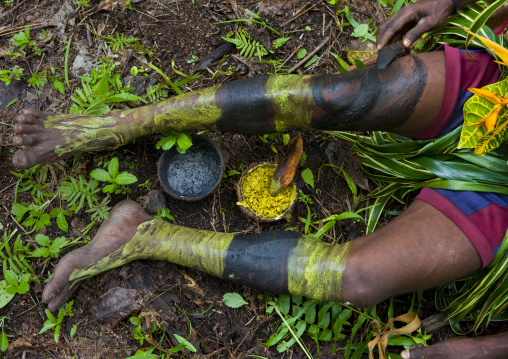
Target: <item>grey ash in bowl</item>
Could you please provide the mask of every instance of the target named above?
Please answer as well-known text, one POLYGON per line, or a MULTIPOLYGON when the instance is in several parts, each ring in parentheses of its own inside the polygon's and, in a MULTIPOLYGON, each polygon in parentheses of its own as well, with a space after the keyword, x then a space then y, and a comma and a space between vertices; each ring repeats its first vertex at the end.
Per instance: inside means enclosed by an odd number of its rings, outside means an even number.
POLYGON ((158 162, 158 172, 159 180, 164 190, 170 195, 175 198, 192 201, 204 198, 216 189, 222 178, 224 165, 222 156, 218 147, 213 141, 204 136, 193 135, 191 136, 193 144, 184 154, 179 153, 174 147, 164 152, 158 162))

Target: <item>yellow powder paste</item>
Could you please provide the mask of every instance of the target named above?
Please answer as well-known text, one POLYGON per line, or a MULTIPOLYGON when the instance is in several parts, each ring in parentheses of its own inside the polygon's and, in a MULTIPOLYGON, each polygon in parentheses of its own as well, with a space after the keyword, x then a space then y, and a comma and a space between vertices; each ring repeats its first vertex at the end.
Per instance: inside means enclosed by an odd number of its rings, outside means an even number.
POLYGON ((277 165, 262 165, 255 168, 243 177, 242 182, 242 189, 244 201, 238 204, 249 208, 261 217, 271 219, 281 216, 290 206, 294 199, 295 184, 291 184, 276 196, 271 196, 269 191, 272 178, 277 165))

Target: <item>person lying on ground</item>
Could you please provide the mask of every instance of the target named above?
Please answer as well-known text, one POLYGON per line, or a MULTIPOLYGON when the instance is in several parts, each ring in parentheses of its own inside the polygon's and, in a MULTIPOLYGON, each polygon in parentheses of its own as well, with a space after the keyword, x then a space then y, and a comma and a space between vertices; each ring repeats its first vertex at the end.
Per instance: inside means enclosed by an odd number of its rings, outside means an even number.
MULTIPOLYGON (((52 312, 69 299, 81 280, 136 259, 166 260, 211 274, 233 282, 273 293, 289 293, 318 299, 347 302, 360 307, 368 307, 394 295, 431 288, 451 281, 486 266, 492 261, 508 227, 508 196, 497 194, 424 189, 404 213, 386 226, 367 236, 339 245, 325 243, 293 232, 274 232, 239 235, 202 231, 173 225, 149 216, 134 202, 126 201, 117 204, 90 243, 69 253, 60 261, 43 293, 43 298, 52 312)), ((27 110, 18 117, 13 144, 31 146, 15 153, 13 165, 24 168, 65 158, 80 152, 117 147, 148 134, 169 130, 207 129, 248 134, 263 134, 298 127, 325 130, 388 131, 417 139, 434 138, 462 124, 462 105, 468 96, 465 88, 485 86, 498 80, 499 68, 486 53, 475 53, 476 61, 471 60, 461 51, 446 46, 444 50, 399 58, 386 70, 367 68, 340 75, 296 76, 263 76, 235 81, 174 97, 157 104, 134 109, 114 111, 104 116, 52 116, 33 110, 27 110)), ((508 333, 483 338, 458 338, 425 348, 415 348, 402 355, 412 358, 502 358, 508 355, 508 333)))

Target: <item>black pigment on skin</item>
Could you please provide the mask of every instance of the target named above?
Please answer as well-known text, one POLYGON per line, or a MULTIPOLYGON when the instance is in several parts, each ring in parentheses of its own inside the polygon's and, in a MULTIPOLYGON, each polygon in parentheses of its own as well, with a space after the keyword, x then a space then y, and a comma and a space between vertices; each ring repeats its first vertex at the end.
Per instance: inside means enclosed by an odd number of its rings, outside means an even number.
POLYGON ((273 107, 270 102, 266 97, 265 85, 269 76, 258 76, 258 77, 247 79, 242 79, 226 83, 219 87, 215 96, 216 105, 223 110, 223 114, 216 124, 217 129, 224 132, 229 132, 243 134, 263 134, 276 132, 276 128, 273 120, 273 107))
POLYGON ((300 234, 292 232, 273 231, 265 233, 245 235, 241 234, 235 235, 228 248, 225 260, 225 267, 223 273, 223 279, 231 281, 235 283, 278 294, 284 293, 288 293, 288 261, 293 249, 297 246, 300 234))
POLYGON ((324 110, 326 114, 311 120, 311 128, 323 130, 348 130, 355 131, 378 130, 389 130, 401 125, 409 119, 424 91, 427 80, 427 71, 425 65, 418 57, 410 56, 412 64, 403 64, 399 61, 391 66, 386 70, 377 70, 374 66, 341 75, 325 75, 317 76, 311 79, 313 97, 317 106, 324 110))
POLYGON ((378 51, 378 56, 376 62, 376 69, 383 70, 389 67, 394 60, 401 57, 408 55, 410 53, 408 48, 401 43, 397 43, 385 47, 378 51))

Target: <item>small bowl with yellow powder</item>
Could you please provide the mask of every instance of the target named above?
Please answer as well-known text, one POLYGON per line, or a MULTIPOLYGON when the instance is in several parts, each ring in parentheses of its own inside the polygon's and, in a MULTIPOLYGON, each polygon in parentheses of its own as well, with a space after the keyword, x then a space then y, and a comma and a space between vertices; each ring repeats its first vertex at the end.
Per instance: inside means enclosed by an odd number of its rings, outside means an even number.
POLYGON ((262 162, 252 165, 244 171, 237 186, 238 204, 243 212, 249 216, 259 220, 269 222, 279 220, 287 216, 291 211, 296 200, 297 194, 295 183, 292 183, 275 196, 270 196, 270 184, 276 168, 276 163, 262 162))

